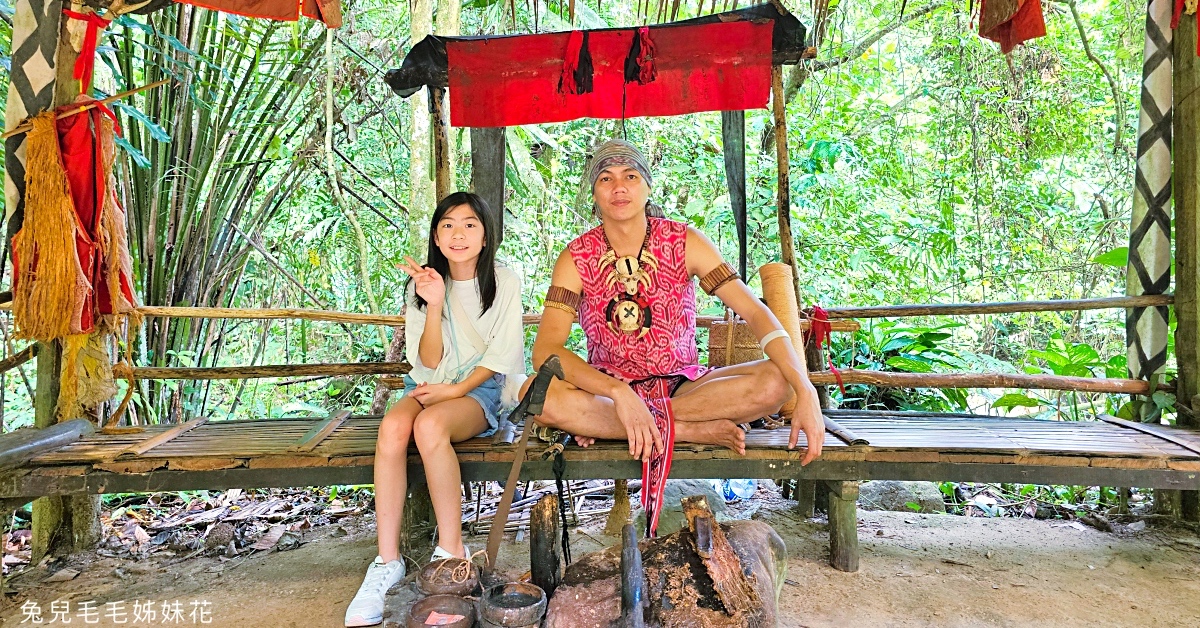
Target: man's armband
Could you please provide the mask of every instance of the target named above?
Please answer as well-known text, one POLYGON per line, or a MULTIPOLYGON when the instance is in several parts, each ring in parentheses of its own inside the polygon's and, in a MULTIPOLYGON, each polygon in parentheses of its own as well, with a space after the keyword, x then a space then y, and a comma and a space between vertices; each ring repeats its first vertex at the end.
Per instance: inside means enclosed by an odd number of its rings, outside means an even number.
POLYGON ((702 277, 700 281, 700 286, 708 295, 713 296, 716 290, 728 283, 739 279, 739 276, 730 264, 723 262, 723 263, 702 277))
POLYGON ((575 316, 581 299, 581 295, 560 286, 552 286, 547 291, 546 299, 544 303, 545 307, 559 309, 575 316))

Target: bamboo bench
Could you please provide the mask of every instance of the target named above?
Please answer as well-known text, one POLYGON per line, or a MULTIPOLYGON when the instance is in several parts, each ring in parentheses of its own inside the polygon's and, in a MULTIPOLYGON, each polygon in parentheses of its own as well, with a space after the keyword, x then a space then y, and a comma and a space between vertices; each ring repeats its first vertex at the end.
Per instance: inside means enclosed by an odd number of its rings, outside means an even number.
MULTIPOLYGON (((829 410, 826 416, 834 420, 821 458, 803 469, 799 464, 803 451, 786 449, 787 430, 754 430, 747 435, 747 454, 743 458, 723 448, 677 444, 672 478, 744 477, 822 481, 830 487, 829 524, 832 566, 849 572, 858 569, 856 503, 859 481, 876 479, 1026 483, 1200 490, 1200 431, 1130 423, 1108 417, 1101 421, 1069 422, 947 414, 829 410)), ((14 508, 37 496, 215 489, 371 484, 374 445, 380 418, 341 411, 325 418, 191 422, 128 434, 90 433, 80 420, 37 431, 21 430, 0 438, 0 490, 0 504, 14 508)), ((567 479, 640 478, 641 464, 630 459, 624 442, 602 441, 587 449, 567 449, 567 479)), ((456 445, 465 481, 499 480, 507 476, 514 454, 514 446, 493 446, 490 439, 475 439, 456 445)), ((522 479, 552 479, 551 463, 540 458, 541 448, 533 446, 522 468, 522 479)), ((424 473, 414 450, 410 462, 410 476, 418 480, 424 473)))

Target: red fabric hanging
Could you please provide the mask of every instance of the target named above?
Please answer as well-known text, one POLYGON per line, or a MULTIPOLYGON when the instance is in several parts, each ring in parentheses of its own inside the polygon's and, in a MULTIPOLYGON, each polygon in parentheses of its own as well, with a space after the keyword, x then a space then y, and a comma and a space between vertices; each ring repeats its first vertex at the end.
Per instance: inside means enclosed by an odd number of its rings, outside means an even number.
POLYGON ((592 92, 572 95, 559 89, 571 44, 572 32, 447 41, 451 122, 454 126, 488 127, 568 121, 582 117, 611 118, 678 115, 702 111, 755 109, 765 107, 769 97, 773 22, 735 22, 647 28, 639 66, 649 83, 625 82, 625 66, 639 29, 614 29, 589 31, 587 46, 593 66, 592 92))
POLYGON ((69 18, 87 22, 87 28, 80 52, 74 67, 73 77, 81 81, 81 91, 87 91, 90 86, 95 63, 95 54, 100 32, 107 28, 111 21, 94 13, 80 13, 64 8, 63 13, 69 18))
MULTIPOLYGON (((831 341, 832 326, 827 313, 820 305, 813 305, 809 319, 811 328, 805 332, 805 345, 811 338, 818 350, 831 341)), ((828 354, 828 368, 833 373, 842 394, 846 394, 842 377, 840 371, 834 366, 831 354, 828 354)))
MULTIPOLYGON (((91 286, 90 307, 83 307, 79 325, 84 332, 93 329, 97 315, 115 313, 114 295, 110 294, 105 272, 101 239, 103 198, 112 191, 107 190, 108 173, 104 172, 101 145, 97 137, 101 116, 112 116, 104 107, 97 107, 85 113, 66 117, 56 122, 63 165, 69 183, 78 226, 76 233, 76 251, 84 277, 91 286)), ((121 291, 127 301, 134 302, 130 278, 122 274, 120 281, 121 291)))
POLYGON ((1015 46, 1029 40, 1047 35, 1040 0, 981 0, 979 19, 979 34, 983 37, 1000 43, 1002 53, 1007 54, 1013 50, 1015 46))

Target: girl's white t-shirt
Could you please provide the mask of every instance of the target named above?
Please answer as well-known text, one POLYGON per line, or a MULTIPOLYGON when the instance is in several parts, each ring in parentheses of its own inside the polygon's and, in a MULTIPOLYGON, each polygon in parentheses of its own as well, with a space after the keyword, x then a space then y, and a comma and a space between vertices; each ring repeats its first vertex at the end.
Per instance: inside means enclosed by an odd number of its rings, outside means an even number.
POLYGON ((460 321, 453 316, 449 293, 443 306, 441 331, 443 344, 442 358, 436 368, 431 369, 421 363, 419 352, 420 341, 426 320, 426 312, 417 306, 414 285, 410 284, 406 296, 406 357, 412 368, 409 375, 416 383, 456 383, 467 376, 478 366, 505 375, 525 372, 521 295, 521 282, 516 272, 498 264, 495 268, 497 284, 496 294, 491 308, 483 312, 476 279, 461 281, 447 280, 448 290, 460 303, 464 312, 472 320, 460 321), (463 329, 464 324, 472 325, 488 347, 481 356, 463 329))

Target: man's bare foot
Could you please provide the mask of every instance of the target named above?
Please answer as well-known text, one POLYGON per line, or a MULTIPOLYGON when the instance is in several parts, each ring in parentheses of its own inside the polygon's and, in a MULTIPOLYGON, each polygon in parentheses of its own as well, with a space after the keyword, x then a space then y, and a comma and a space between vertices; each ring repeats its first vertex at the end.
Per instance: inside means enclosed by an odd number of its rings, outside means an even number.
POLYGON ((686 442, 724 446, 742 455, 745 455, 745 432, 731 420, 720 420, 689 422, 676 422, 676 440, 686 442))

